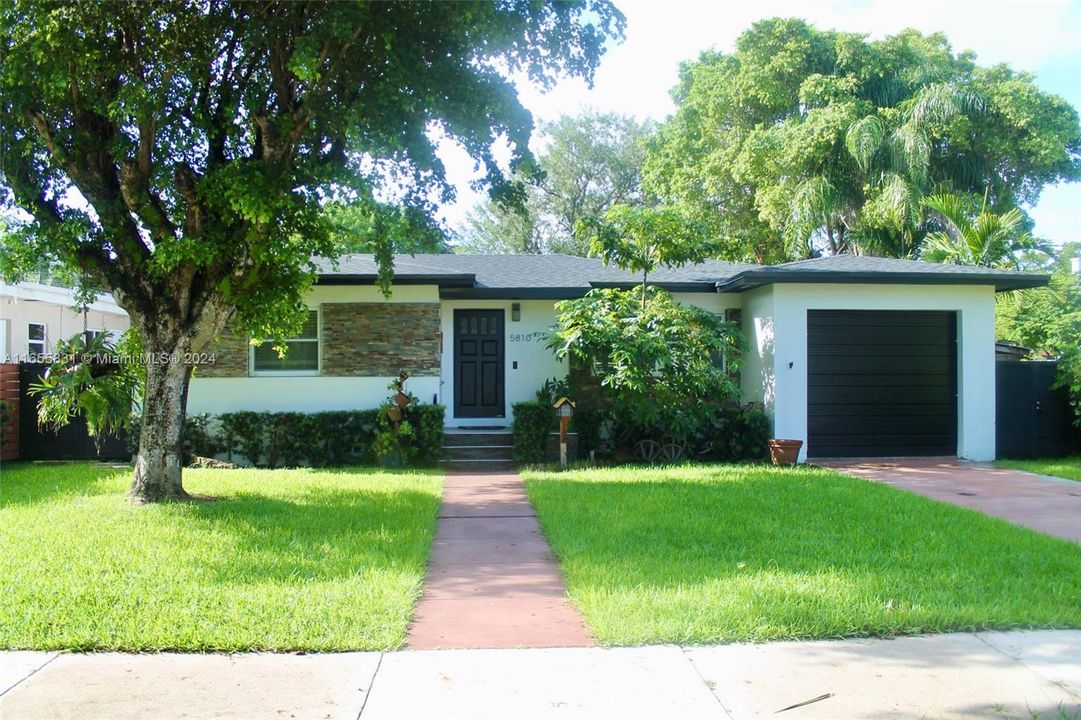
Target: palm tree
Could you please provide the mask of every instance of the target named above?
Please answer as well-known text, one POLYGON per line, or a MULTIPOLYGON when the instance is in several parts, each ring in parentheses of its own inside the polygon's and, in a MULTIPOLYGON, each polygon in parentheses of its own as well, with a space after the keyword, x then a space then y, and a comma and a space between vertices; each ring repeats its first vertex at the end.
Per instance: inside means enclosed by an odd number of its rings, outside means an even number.
POLYGON ((927 233, 920 250, 921 259, 936 262, 993 268, 1020 269, 1019 253, 1030 251, 1049 253, 1049 246, 1031 235, 1024 227, 1024 214, 1016 207, 1001 214, 990 211, 986 192, 980 210, 974 217, 970 214, 963 198, 952 194, 931 195, 923 200, 923 205, 939 215, 944 222, 945 229, 927 233))

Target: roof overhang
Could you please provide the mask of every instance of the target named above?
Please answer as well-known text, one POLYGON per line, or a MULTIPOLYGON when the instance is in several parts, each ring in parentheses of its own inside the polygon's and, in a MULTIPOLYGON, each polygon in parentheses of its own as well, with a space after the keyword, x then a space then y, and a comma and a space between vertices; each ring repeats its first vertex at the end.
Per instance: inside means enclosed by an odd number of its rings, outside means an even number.
POLYGON ((466 287, 456 287, 440 286, 440 299, 496 299, 525 300, 548 299, 557 300, 578 298, 584 296, 590 288, 578 287, 466 287))
MULTIPOLYGON (((716 293, 716 282, 703 282, 685 281, 683 282, 648 282, 651 287, 658 287, 670 292, 705 293, 716 293)), ((591 288, 610 288, 628 290, 636 288, 641 286, 641 282, 626 282, 590 281, 591 288)))
POLYGON ((997 292, 1048 286, 1050 275, 1014 272, 990 273, 939 272, 863 272, 819 270, 811 271, 782 271, 763 269, 742 272, 731 278, 717 282, 715 286, 718 292, 740 292, 772 284, 859 284, 960 285, 992 285, 997 292))
MULTIPOLYGON (((471 288, 475 286, 475 275, 470 273, 456 274, 395 274, 391 277, 391 285, 433 285, 441 287, 464 288, 471 288)), ((329 273, 317 275, 316 283, 322 285, 372 285, 378 281, 378 276, 374 274, 348 274, 329 273)))

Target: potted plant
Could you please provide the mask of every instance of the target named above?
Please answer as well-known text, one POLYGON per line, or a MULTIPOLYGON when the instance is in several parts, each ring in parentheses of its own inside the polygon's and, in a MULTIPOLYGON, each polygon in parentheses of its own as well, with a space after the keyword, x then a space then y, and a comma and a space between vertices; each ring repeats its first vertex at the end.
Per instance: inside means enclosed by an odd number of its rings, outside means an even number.
POLYGON ((797 463, 803 440, 783 439, 770 439, 768 443, 771 459, 774 465, 793 465, 797 463))

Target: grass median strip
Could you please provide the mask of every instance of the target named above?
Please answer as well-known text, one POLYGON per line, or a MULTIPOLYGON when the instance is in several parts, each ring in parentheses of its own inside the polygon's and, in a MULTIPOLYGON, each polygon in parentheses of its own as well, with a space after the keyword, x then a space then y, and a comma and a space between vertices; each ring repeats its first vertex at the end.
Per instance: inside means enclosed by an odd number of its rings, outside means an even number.
POLYGON ((568 589, 599 641, 605 644, 694 643, 859 636, 1020 627, 1081 627, 1081 547, 980 514, 823 469, 717 465, 661 468, 632 467, 525 474, 529 495, 567 578, 568 589))
POLYGON ((996 461, 996 465, 1003 467, 1034 473, 1068 479, 1081 482, 1081 454, 1070 457, 1045 459, 1021 460, 1002 460, 996 461))
POLYGON ((123 497, 131 478, 129 470, 76 464, 4 464, 0 485, 0 648, 13 649, 233 651, 252 650, 378 650, 399 647, 421 587, 441 493, 439 474, 350 469, 330 470, 186 470, 184 483, 189 492, 215 499, 134 508, 123 497))

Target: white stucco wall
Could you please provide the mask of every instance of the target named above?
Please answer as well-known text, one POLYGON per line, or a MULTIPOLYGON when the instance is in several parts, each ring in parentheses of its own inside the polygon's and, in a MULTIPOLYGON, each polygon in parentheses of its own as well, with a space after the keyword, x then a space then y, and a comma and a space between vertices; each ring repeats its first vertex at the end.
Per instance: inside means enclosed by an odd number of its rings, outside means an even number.
POLYGON ((555 321, 554 300, 444 300, 441 309, 441 324, 443 336, 441 402, 447 407, 447 425, 458 427, 481 426, 508 426, 512 420, 511 407, 516 402, 535 399, 535 394, 546 379, 566 376, 566 363, 558 361, 545 344, 551 327, 555 321), (502 309, 504 313, 505 345, 505 410, 502 418, 454 418, 454 398, 453 318, 455 309, 502 309), (515 301, 521 304, 521 320, 512 321, 512 305, 515 301))
POLYGON ((747 363, 743 388, 749 400, 756 399, 757 385, 751 366, 761 370, 763 400, 773 416, 775 437, 804 440, 801 461, 806 459, 807 423, 807 311, 811 309, 922 310, 956 311, 958 323, 958 456, 974 460, 992 460, 995 456, 994 292, 991 286, 781 284, 748 292, 744 310, 744 326, 757 357, 747 363))
MULTIPOLYGON (((45 323, 47 351, 54 351, 59 340, 66 340, 84 330, 84 313, 73 310, 74 295, 70 289, 34 283, 7 284, 0 282, 0 362, 19 362, 28 355, 29 323, 45 323)), ((130 321, 125 311, 116 304, 111 295, 101 295, 87 310, 85 317, 85 329, 110 332, 114 341, 129 327, 130 321)))
MULTIPOLYGON (((396 377, 274 376, 224 378, 201 378, 196 374, 189 387, 188 410, 189 414, 206 413, 216 414, 241 410, 281 412, 285 411, 304 412, 377 408, 389 394, 388 386, 396 377)), ((381 302, 399 303, 439 302, 438 288, 434 286, 394 286, 391 298, 385 298, 375 286, 315 286, 307 298, 307 305, 314 310, 324 304, 339 303, 381 302)), ((406 387, 423 402, 430 403, 439 395, 440 377, 411 377, 406 387)))
POLYGON ((774 314, 772 286, 744 292, 742 296, 742 317, 743 333, 749 345, 743 357, 743 369, 741 374, 743 402, 761 403, 768 413, 773 411, 774 387, 773 379, 774 365, 774 314))
MULTIPOLYGON (((566 363, 558 361, 546 345, 549 330, 556 321, 555 300, 440 300, 436 286, 397 286, 388 302, 439 302, 442 344, 439 377, 412 377, 406 386, 424 402, 439 402, 447 408, 447 425, 454 427, 485 426, 509 426, 512 419, 511 406, 516 402, 534 399, 537 391, 546 379, 566 376, 566 363), (504 311, 505 343, 505 416, 498 418, 454 418, 454 399, 453 316, 456 309, 500 309, 504 311), (517 301, 521 307, 520 321, 512 321, 512 306, 517 301)), ((387 396, 390 377, 275 376, 224 378, 201 378, 196 375, 190 384, 188 412, 215 414, 240 410, 316 412, 322 410, 364 409, 378 406, 387 396)), ((315 286, 308 298, 308 306, 314 309, 329 303, 379 302, 383 297, 375 287, 341 286, 315 286)), ((741 296, 706 293, 675 293, 676 299, 721 314, 726 308, 740 307, 741 296)))

